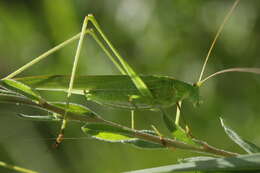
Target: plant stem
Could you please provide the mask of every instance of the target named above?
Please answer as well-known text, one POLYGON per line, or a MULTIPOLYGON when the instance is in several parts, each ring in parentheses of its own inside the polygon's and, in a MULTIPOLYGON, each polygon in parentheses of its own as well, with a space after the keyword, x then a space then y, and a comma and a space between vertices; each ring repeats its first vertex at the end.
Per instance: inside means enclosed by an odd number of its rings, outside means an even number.
POLYGON ((24 173, 38 173, 38 172, 28 169, 13 165, 5 163, 5 162, 0 161, 0 166, 10 169, 14 171, 16 171, 24 173))
MULTIPOLYGON (((233 156, 237 156, 240 154, 227 151, 211 146, 205 142, 204 141, 196 140, 195 138, 195 142, 199 144, 200 146, 188 144, 174 139, 166 138, 145 133, 141 132, 141 131, 124 126, 104 119, 98 115, 94 116, 86 116, 79 114, 78 114, 71 112, 67 112, 67 118, 68 120, 77 121, 88 123, 101 123, 118 128, 122 129, 128 132, 133 137, 137 138, 162 145, 168 148, 187 150, 194 152, 204 153, 219 156, 229 157, 233 156)), ((65 113, 67 111, 59 107, 53 105, 45 101, 39 102, 41 103, 36 103, 30 100, 23 97, 16 96, 4 94, 0 94, 0 102, 4 102, 17 104, 18 103, 41 108, 64 116, 65 113)))
POLYGON ((202 145, 202 147, 200 147, 182 142, 180 141, 168 138, 163 138, 159 136, 156 136, 141 132, 137 130, 132 129, 113 122, 109 121, 103 119, 104 122, 102 123, 123 129, 129 131, 133 136, 134 137, 141 139, 159 144, 161 144, 168 148, 174 148, 193 151, 194 152, 199 152, 211 154, 215 155, 228 157, 232 156, 236 156, 239 155, 239 154, 231 152, 216 148, 207 144, 206 142, 197 140, 195 141, 202 145))

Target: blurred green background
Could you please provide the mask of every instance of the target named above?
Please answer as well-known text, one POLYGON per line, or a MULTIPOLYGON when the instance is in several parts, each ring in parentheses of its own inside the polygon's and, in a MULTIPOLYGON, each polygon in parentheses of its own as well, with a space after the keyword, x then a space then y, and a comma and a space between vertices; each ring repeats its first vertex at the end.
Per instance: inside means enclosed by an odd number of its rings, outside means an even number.
MULTIPOLYGON (((11 1, 0 1, 0 78, 5 76, 42 53, 79 32, 85 15, 93 13, 106 34, 125 59, 130 63, 139 74, 156 74, 174 77, 191 83, 195 82, 198 78, 204 58, 218 27, 233 2, 225 0, 194 1, 182 0, 166 0, 162 1, 150 0, 100 0, 96 1, 86 0, 46 0, 42 1, 24 0, 15 0, 11 1)), ((17 113, 42 114, 36 110, 9 105, 0 104, 0 160, 44 173, 64 173, 75 172, 112 173, 158 166, 176 163, 177 159, 197 155, 186 151, 150 150, 142 150, 125 145, 106 143, 87 139, 65 140, 59 149, 52 149, 52 145, 60 127, 59 123, 36 122, 23 120, 17 117, 17 113)), ((223 117, 229 125, 245 138, 260 146, 260 119, 259 115, 260 109, 259 103, 260 93, 260 76, 250 74, 230 73, 209 80, 201 89, 201 95, 204 102, 199 108, 194 108, 189 102, 184 102, 182 114, 190 126, 194 135, 216 146, 224 149, 243 153, 240 149, 226 137, 219 121, 219 116, 223 117)), ((260 35, 260 1, 254 0, 248 1, 242 0, 229 21, 219 39, 206 69, 206 75, 225 68, 236 67, 260 67, 259 55, 260 35)), ((91 74, 118 74, 117 70, 91 38, 87 37, 82 51, 78 73, 82 75, 91 74)), ((70 74, 76 47, 76 42, 61 50, 24 72, 19 76, 34 75, 59 74, 70 74)), ((130 111, 112 109, 91 103, 86 103, 83 97, 73 97, 74 100, 90 107, 107 119, 130 126, 130 111)), ((159 113, 147 111, 136 111, 136 128, 141 129, 149 129, 152 124, 159 128, 162 133, 166 132, 159 113)), ((70 123, 66 131, 66 137, 84 137, 80 129, 82 124, 70 123)), ((65 94, 43 93, 48 100, 64 100, 65 94)), ((175 107, 166 110, 174 116, 175 107)), ((2 173, 13 172, 0 167, 2 173)))

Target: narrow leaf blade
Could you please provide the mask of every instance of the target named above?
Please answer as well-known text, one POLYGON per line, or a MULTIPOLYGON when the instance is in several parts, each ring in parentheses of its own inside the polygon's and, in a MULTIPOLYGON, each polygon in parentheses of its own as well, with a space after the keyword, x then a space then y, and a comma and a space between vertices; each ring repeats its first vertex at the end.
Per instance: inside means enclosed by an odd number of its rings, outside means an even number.
POLYGON ((42 121, 54 121, 58 122, 62 120, 62 119, 52 115, 48 115, 44 116, 40 115, 32 115, 18 114, 19 116, 20 117, 27 120, 42 121))
MULTIPOLYGON (((89 136, 94 139, 96 139, 102 141, 113 143, 117 143, 130 144, 136 147, 144 149, 154 149, 165 148, 162 145, 135 138, 132 137, 133 133, 134 132, 130 131, 124 129, 118 128, 108 125, 104 124, 90 123, 82 127, 82 131, 89 136)), ((144 130, 141 132, 145 133, 150 134, 156 134, 152 131, 144 130)))
POLYGON ((214 158, 216 159, 211 158, 199 160, 191 162, 183 163, 172 165, 165 166, 146 169, 126 172, 129 173, 164 173, 177 172, 198 171, 245 171, 243 172, 252 171, 259 171, 260 169, 260 154, 252 154, 248 155, 241 155, 236 157, 220 158, 214 158))
POLYGON ((8 103, 20 105, 21 104, 32 106, 36 106, 35 102, 33 102, 27 98, 23 97, 24 96, 17 95, 10 93, 12 94, 9 94, 5 93, 7 94, 0 93, 0 102, 3 103, 8 103))
POLYGON ((224 124, 224 120, 221 118, 220 117, 221 124, 225 131, 225 132, 229 137, 229 138, 237 144, 248 153, 250 154, 252 153, 256 153, 260 152, 260 147, 259 147, 252 143, 248 141, 243 139, 234 131, 228 127, 224 124))
POLYGON ((84 115, 92 117, 97 117, 98 115, 94 112, 86 107, 82 105, 73 103, 70 103, 68 107, 67 104, 63 102, 51 102, 50 104, 58 107, 68 111, 69 112, 75 113, 77 114, 84 115))
POLYGON ((4 79, 0 81, 0 85, 1 85, 6 88, 14 92, 18 93, 27 97, 35 101, 41 101, 42 99, 39 93, 37 92, 32 88, 20 82, 16 81, 12 79, 4 79))

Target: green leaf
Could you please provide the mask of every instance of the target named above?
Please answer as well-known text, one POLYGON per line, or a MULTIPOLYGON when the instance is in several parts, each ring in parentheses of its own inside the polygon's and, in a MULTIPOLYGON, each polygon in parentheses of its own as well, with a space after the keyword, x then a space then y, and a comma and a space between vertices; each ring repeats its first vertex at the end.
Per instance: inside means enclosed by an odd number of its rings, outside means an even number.
POLYGON ((61 121, 62 119, 57 116, 51 115, 41 116, 43 115, 32 115, 18 114, 21 118, 29 120, 44 121, 61 121))
MULTIPOLYGON (((150 142, 136 138, 133 138, 134 132, 133 132, 129 130, 123 129, 119 127, 109 126, 111 125, 93 123, 89 123, 82 127, 82 131, 86 134, 95 139, 107 142, 117 143, 130 144, 136 147, 146 149, 154 149, 165 148, 162 145, 150 142)), ((139 132, 155 135, 155 132, 147 130, 142 130, 139 132)))
POLYGON ((7 90, 1 89, 0 90, 0 94, 15 94, 15 93, 7 90))
POLYGON ((42 99, 39 93, 35 91, 35 90, 24 84, 20 82, 16 81, 12 79, 4 79, 0 81, 0 85, 6 88, 7 88, 7 89, 20 94, 29 98, 35 101, 41 101, 42 99))
POLYGON ((250 154, 252 153, 256 153, 260 152, 260 147, 259 147, 252 143, 248 141, 243 139, 234 131, 228 127, 224 124, 224 120, 221 118, 220 117, 221 124, 225 131, 225 132, 229 137, 229 138, 237 144, 248 153, 250 154))
POLYGON ((171 165, 159 167, 140 170, 126 172, 129 173, 164 173, 177 172, 198 171, 242 171, 246 172, 251 171, 260 171, 260 154, 251 154, 249 155, 242 155, 234 157, 220 158, 210 158, 212 157, 201 159, 203 160, 195 160, 190 162, 171 165))
POLYGON ((178 162, 183 163, 191 162, 200 161, 208 160, 213 159, 217 159, 214 157, 202 156, 199 156, 195 157, 191 157, 178 160, 178 162))
POLYGON ((67 104, 63 102, 51 102, 50 104, 54 106, 58 107, 73 113, 89 116, 93 117, 97 117, 98 115, 94 112, 86 107, 82 105, 73 103, 69 103, 69 106, 67 106, 67 104))
POLYGON ((24 97, 20 95, 16 95, 12 93, 8 94, 10 93, 7 94, 6 92, 5 94, 1 93, 0 94, 0 102, 5 103, 10 103, 20 105, 18 104, 23 104, 32 106, 36 106, 36 104, 37 103, 33 102, 27 98, 24 97))
MULTIPOLYGON (((38 109, 47 111, 52 113, 51 115, 45 116, 37 116, 39 115, 33 116, 29 115, 19 114, 20 117, 33 120, 46 121, 48 120, 53 121, 58 121, 63 116, 58 114, 63 111, 59 110, 61 109, 66 110, 66 103, 60 103, 46 102, 45 106, 46 105, 52 106, 51 107, 44 107, 34 102, 28 98, 24 97, 20 95, 8 94, 4 94, 0 93, 0 102, 3 103, 14 104, 17 106, 24 105, 33 107, 38 109)), ((68 109, 68 112, 73 113, 72 115, 68 116, 68 120, 80 121, 82 117, 83 119, 86 118, 91 121, 94 121, 100 118, 96 113, 81 105, 70 103, 70 105, 68 109)))
POLYGON ((106 124, 96 123, 87 123, 89 124, 85 124, 82 128, 83 132, 89 134, 91 134, 93 131, 93 134, 98 134, 100 132, 109 132, 117 134, 130 135, 134 132, 117 127, 111 126, 106 124))

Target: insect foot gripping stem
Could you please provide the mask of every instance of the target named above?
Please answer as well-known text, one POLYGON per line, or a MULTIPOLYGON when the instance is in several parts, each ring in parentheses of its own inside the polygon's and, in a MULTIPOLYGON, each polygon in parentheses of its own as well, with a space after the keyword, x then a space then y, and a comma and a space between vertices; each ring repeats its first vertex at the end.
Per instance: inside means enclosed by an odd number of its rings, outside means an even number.
POLYGON ((60 133, 59 133, 57 138, 56 139, 55 143, 53 144, 53 148, 56 148, 57 149, 60 145, 64 139, 64 129, 61 129, 60 133))

